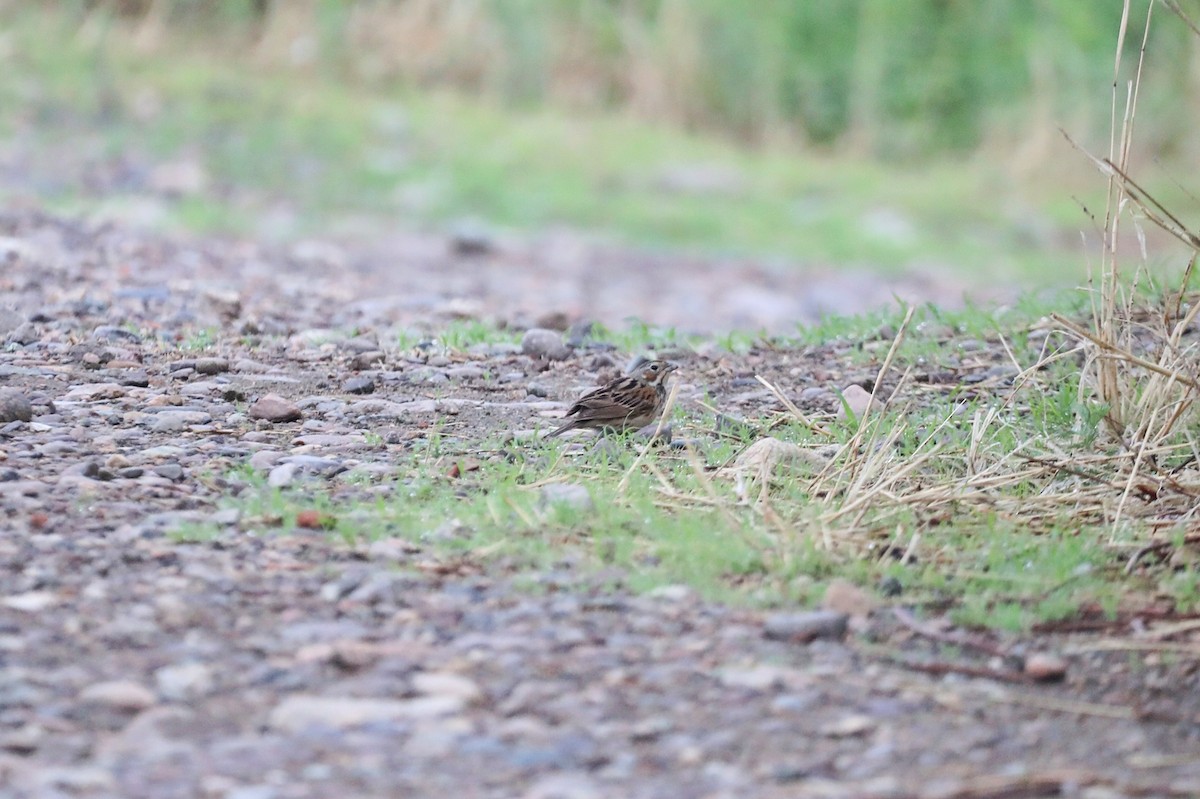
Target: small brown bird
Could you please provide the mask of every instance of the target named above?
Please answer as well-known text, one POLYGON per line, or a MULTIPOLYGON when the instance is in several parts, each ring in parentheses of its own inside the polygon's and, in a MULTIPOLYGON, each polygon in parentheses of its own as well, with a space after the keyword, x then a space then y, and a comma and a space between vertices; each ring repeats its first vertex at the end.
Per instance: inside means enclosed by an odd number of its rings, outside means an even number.
POLYGON ((594 429, 623 431, 640 429, 652 423, 662 412, 667 396, 667 377, 679 367, 660 359, 637 362, 629 373, 601 387, 584 394, 567 411, 568 422, 551 433, 546 438, 551 438, 573 429, 594 429))

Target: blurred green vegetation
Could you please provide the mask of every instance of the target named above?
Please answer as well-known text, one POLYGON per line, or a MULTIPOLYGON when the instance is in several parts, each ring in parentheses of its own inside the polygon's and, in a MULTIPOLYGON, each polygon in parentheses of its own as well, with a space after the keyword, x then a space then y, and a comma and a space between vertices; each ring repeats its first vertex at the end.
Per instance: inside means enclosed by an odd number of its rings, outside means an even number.
MULTIPOLYGON (((321 0, 51 0, 37 4, 0 1, 0 164, 7 164, 0 201, 32 200, 59 210, 126 214, 152 224, 284 238, 443 225, 465 219, 527 231, 571 225, 640 244, 769 257, 807 264, 973 274, 979 281, 1077 284, 1086 272, 1077 231, 1088 222, 1080 207, 1103 208, 1103 181, 1058 138, 1057 122, 1099 152, 1107 151, 1112 63, 1120 3, 827 0, 812 2, 681 0, 431 0, 336 2, 321 0)), ((1178 19, 1159 15, 1138 112, 1138 141, 1179 163, 1189 146, 1190 107, 1176 91, 1192 77, 1192 45, 1178 19)), ((1182 187, 1167 188, 1165 200, 1185 216, 1199 203, 1182 187)), ((1125 45, 1139 47, 1142 6, 1125 45)))
MULTIPOLYGON (((58 0, 42 6, 57 6, 81 20, 103 14, 141 28, 140 46, 154 48, 156 32, 172 31, 222 40, 232 53, 252 51, 254 59, 327 71, 345 80, 410 87, 452 87, 518 105, 549 101, 577 108, 627 109, 644 118, 727 134, 752 144, 782 139, 848 147, 882 157, 920 157, 1021 140, 1034 127, 1068 122, 1077 135, 1108 132, 1115 44, 1124 0, 818 0, 152 0, 58 0)), ((1157 84, 1139 108, 1141 144, 1158 153, 1190 145, 1197 109, 1180 103, 1195 83, 1197 38, 1179 23, 1151 25, 1148 73, 1157 84)), ((1145 28, 1147 1, 1132 3, 1124 60, 1131 77, 1145 28)), ((160 37, 159 45, 174 48, 179 44, 160 37)))

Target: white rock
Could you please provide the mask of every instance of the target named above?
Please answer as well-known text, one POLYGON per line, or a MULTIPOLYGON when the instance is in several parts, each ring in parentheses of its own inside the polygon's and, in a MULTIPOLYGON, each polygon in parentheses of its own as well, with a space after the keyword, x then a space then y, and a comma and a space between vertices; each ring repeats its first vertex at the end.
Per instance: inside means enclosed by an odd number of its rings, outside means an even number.
POLYGON ((11 609, 29 613, 35 613, 49 608, 59 604, 59 598, 56 593, 48 591, 31 591, 26 593, 11 595, 4 597, 0 604, 11 609))
POLYGON ((157 701, 155 694, 147 688, 136 682, 123 680, 118 680, 92 684, 84 688, 79 695, 81 702, 132 712, 137 712, 153 706, 157 701))
POLYGON ((463 710, 463 700, 449 696, 432 696, 406 700, 296 695, 285 698, 273 709, 268 720, 269 726, 280 731, 295 732, 309 727, 322 726, 344 729, 380 722, 427 718, 451 715, 463 710))
POLYGON ((214 680, 212 669, 203 663, 182 663, 159 668, 154 675, 159 695, 169 701, 185 701, 204 696, 212 691, 214 680))
POLYGON ((600 799, 612 795, 605 791, 588 775, 581 773, 562 772, 548 775, 540 778, 530 786, 529 790, 524 795, 524 799, 600 799))
POLYGON ((474 681, 464 676, 449 672, 423 672, 413 675, 412 682, 413 688, 420 694, 432 696, 440 696, 457 698, 465 704, 475 702, 483 696, 481 689, 474 681))

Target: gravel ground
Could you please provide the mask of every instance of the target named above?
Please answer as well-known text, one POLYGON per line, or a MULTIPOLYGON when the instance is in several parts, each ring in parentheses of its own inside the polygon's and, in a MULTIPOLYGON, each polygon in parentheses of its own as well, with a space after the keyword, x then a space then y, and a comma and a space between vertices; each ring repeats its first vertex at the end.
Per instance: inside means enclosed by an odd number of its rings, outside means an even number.
MULTIPOLYGON (((306 530, 251 535, 234 512, 217 507, 228 468, 249 463, 280 484, 312 478, 342 492, 386 493, 394 483, 392 457, 439 418, 453 417, 459 436, 533 424, 603 368, 603 352, 578 349, 557 363, 508 345, 475 347, 467 357, 397 352, 395 331, 466 315, 559 327, 580 309, 518 306, 528 275, 500 290, 516 256, 453 240, 389 260, 312 242, 280 253, 237 242, 180 241, 22 212, 0 221, 0 515, 0 797, 217 797, 434 796, 581 799, 616 797, 855 797, 1186 796, 1200 794, 1200 690, 1186 628, 1173 657, 1104 650, 1101 643, 1159 622, 1141 616, 1105 633, 982 638, 1007 652, 1023 653, 1024 672, 995 655, 963 656, 976 669, 937 674, 948 641, 886 608, 858 614, 852 587, 832 610, 768 614, 707 604, 677 585, 638 596, 567 568, 520 578, 487 561, 449 560, 397 539, 352 545, 306 530), (215 523, 225 531, 210 542, 186 544, 170 533, 189 523, 215 523)), ((838 368, 781 352, 760 356, 753 369, 811 376, 838 368)), ((587 286, 590 260, 576 257, 545 267, 561 285, 587 286)), ((715 292, 685 310, 719 326, 739 319, 715 292)), ((773 402, 730 377, 709 387, 721 402, 773 402)), ((764 291, 800 294, 800 278, 764 291)))

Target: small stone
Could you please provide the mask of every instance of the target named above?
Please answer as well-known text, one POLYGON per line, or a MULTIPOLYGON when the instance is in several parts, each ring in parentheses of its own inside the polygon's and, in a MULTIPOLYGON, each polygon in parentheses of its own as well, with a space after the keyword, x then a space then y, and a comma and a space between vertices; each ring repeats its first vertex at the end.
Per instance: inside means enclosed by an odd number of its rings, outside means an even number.
POLYGON ((542 487, 539 494, 539 506, 545 508, 556 506, 565 507, 575 511, 589 512, 594 510, 595 506, 590 494, 585 486, 567 483, 550 483, 542 487))
POLYGON ((272 468, 268 476, 268 485, 273 488, 280 488, 288 486, 295 480, 300 468, 296 463, 285 463, 272 468))
POLYGON ((610 791, 604 789, 589 775, 581 773, 557 772, 537 779, 523 796, 523 799, 602 799, 612 795, 610 791))
POLYGON ((150 428, 154 432, 177 432, 186 430, 195 425, 205 425, 212 422, 212 416, 206 412, 200 411, 176 410, 164 410, 153 415, 154 420, 150 428))
POLYGON ((125 342, 140 342, 141 338, 137 333, 120 327, 109 325, 101 325, 94 329, 92 333, 92 338, 99 340, 103 340, 125 342))
POLYGON ((450 241, 451 249, 455 254, 472 256, 485 255, 494 251, 495 247, 494 237, 488 227, 481 222, 474 220, 462 220, 455 224, 450 231, 450 241))
POLYGON ((817 639, 828 639, 839 640, 844 637, 847 629, 849 618, 845 613, 829 610, 795 613, 776 613, 768 615, 764 622, 764 634, 766 638, 794 643, 808 643, 817 639))
POLYGON ((360 371, 373 368, 386 362, 386 356, 384 352, 377 350, 369 350, 357 354, 352 358, 351 363, 352 368, 360 371))
POLYGON ((251 455, 248 462, 251 468, 259 472, 268 471, 274 467, 286 453, 276 450, 259 450, 251 455))
POLYGON ((522 352, 530 357, 543 358, 550 360, 564 360, 570 357, 572 351, 565 343, 561 334, 556 331, 543 328, 532 328, 527 330, 522 339, 521 346, 522 352))
POLYGON ((150 380, 148 373, 139 369, 135 369, 128 371, 119 373, 116 379, 119 385, 129 387, 137 387, 144 388, 149 386, 150 380))
POLYGON ((464 704, 461 699, 447 696, 431 696, 405 700, 394 700, 374 698, 331 697, 304 695, 292 695, 282 700, 269 715, 268 726, 284 732, 298 732, 310 727, 329 727, 337 729, 346 729, 374 723, 454 715, 463 709, 464 704))
POLYGON ((50 608, 58 604, 60 600, 56 593, 49 591, 31 591, 7 596, 0 600, 0 605, 15 610, 28 613, 36 613, 50 608))
POLYGON ((580 320, 571 325, 566 332, 566 339, 568 344, 574 347, 581 346, 593 337, 596 327, 595 323, 590 320, 580 320))
POLYGON ((670 445, 672 442, 672 426, 669 424, 662 424, 661 430, 657 421, 640 429, 636 432, 635 437, 642 440, 646 440, 658 443, 670 445))
POLYGON ((25 346, 39 341, 41 337, 37 326, 30 322, 25 322, 7 334, 7 342, 25 346))
POLYGON ((230 364, 228 360, 224 358, 206 357, 208 358, 200 358, 195 361, 194 369, 198 373, 206 375, 214 375, 227 372, 230 368, 230 364))
POLYGON ((118 680, 92 684, 83 689, 78 696, 81 702, 96 705, 100 705, 118 710, 134 713, 139 712, 155 705, 157 701, 155 694, 147 688, 136 682, 123 680, 118 680))
POLYGON ((374 378, 367 376, 357 376, 347 379, 342 385, 342 390, 346 393, 361 395, 370 394, 374 392, 376 386, 374 378))
POLYGON ((650 741, 655 740, 675 729, 675 723, 667 716, 651 716, 634 723, 629 732, 630 739, 634 741, 650 741))
POLYGON ((485 377, 486 371, 481 367, 469 365, 447 368, 446 375, 449 379, 460 380, 477 380, 485 377))
POLYGON ((421 672, 414 675, 412 679, 412 686, 419 694, 433 696, 444 696, 457 698, 465 704, 469 704, 477 701, 484 695, 477 683, 467 677, 450 672, 421 672))
POLYGON ((154 672, 155 681, 160 696, 169 701, 188 701, 204 696, 211 692, 214 682, 214 677, 211 667, 201 663, 181 663, 160 668, 154 672))
POLYGON ((888 575, 881 579, 878 586, 878 591, 882 596, 890 598, 900 596, 903 592, 903 584, 896 576, 888 575))
POLYGON ((153 472, 158 475, 174 482, 183 479, 184 475, 184 470, 179 464, 173 463, 168 463, 154 467, 153 472))
POLYGON ((1046 653, 1033 653, 1025 659, 1023 670, 1026 675, 1039 682, 1053 682, 1063 680, 1066 676, 1068 665, 1065 659, 1057 655, 1046 653))
POLYGON ((680 584, 672 584, 655 587, 646 594, 649 598, 671 602, 680 602, 691 601, 695 599, 695 593, 689 586, 680 584))
POLYGON ((826 609, 842 613, 852 617, 866 617, 875 609, 878 603, 869 593, 846 580, 838 578, 833 580, 828 584, 822 603, 826 609))
POLYGON ((764 692, 778 689, 784 686, 784 677, 783 670, 778 667, 769 665, 759 665, 747 667, 731 667, 722 669, 717 676, 723 686, 733 688, 743 688, 758 692, 764 692))
POLYGON ((240 508, 224 508, 211 514, 209 518, 210 522, 217 525, 224 526, 236 525, 240 520, 242 516, 242 512, 240 508))
POLYGON ((843 738, 861 736, 875 729, 877 725, 876 720, 869 716, 861 714, 850 714, 823 726, 821 730, 822 734, 835 738, 843 738))
POLYGON ((25 317, 16 311, 8 308, 0 307, 0 336, 5 336, 21 327, 26 321, 25 317))
POLYGON ((249 414, 252 418, 261 419, 275 423, 296 421, 301 418, 301 411, 297 405, 276 394, 267 394, 255 402, 249 409, 249 414))
POLYGON ((0 389, 0 424, 5 424, 16 421, 27 422, 32 421, 33 409, 29 399, 22 393, 14 389, 0 389))
POLYGON ((848 414, 856 419, 861 419, 869 410, 878 410, 881 405, 879 401, 873 399, 872 395, 860 386, 853 384, 843 389, 841 393, 843 401, 839 405, 837 412, 837 419, 842 420, 848 419, 848 414))

